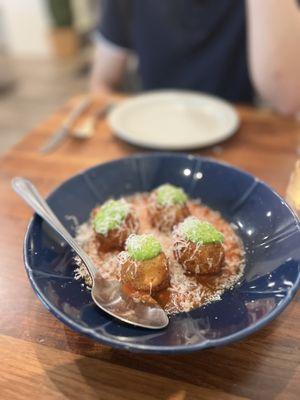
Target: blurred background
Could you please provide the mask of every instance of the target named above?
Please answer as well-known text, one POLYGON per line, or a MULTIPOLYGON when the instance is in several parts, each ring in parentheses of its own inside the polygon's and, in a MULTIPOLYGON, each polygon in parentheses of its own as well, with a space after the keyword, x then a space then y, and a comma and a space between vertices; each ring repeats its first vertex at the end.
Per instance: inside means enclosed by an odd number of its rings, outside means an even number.
POLYGON ((93 29, 101 13, 99 0, 0 0, 0 153, 4 152, 21 138, 27 131, 44 118, 48 116, 74 94, 85 92, 88 87, 88 80, 92 55, 93 29))
POLYGON ((254 103, 258 105, 271 106, 275 111, 291 115, 299 112, 299 54, 297 50, 300 36, 299 23, 299 0, 289 0, 278 7, 276 2, 216 1, 187 1, 183 0, 158 2, 134 2, 136 14, 131 18, 130 1, 113 0, 0 0, 0 153, 4 152, 41 121, 52 113, 74 95, 88 92, 93 86, 91 76, 100 75, 95 92, 100 92, 100 81, 108 84, 108 88, 131 92, 141 89, 141 81, 145 90, 171 88, 192 89, 214 94, 233 102, 254 103), (137 70, 137 63, 132 53, 133 48, 139 58, 141 80, 137 70), (94 52, 97 60, 91 73, 94 52), (96 53, 96 47, 101 48, 101 52, 96 53), (264 99, 263 103, 257 93, 264 99))

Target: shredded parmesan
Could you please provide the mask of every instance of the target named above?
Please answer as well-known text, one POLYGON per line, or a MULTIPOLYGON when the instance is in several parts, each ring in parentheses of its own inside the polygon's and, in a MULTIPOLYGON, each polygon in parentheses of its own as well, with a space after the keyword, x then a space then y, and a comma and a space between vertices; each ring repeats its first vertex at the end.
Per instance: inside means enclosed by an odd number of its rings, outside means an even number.
MULTIPOLYGON (((170 296, 168 302, 163 306, 168 314, 175 314, 181 312, 187 312, 194 308, 220 299, 224 291, 233 287, 242 276, 244 269, 244 250, 241 241, 231 226, 218 213, 195 201, 188 201, 188 205, 191 215, 209 222, 224 235, 225 262, 221 274, 213 276, 206 282, 191 276, 186 275, 183 268, 174 258, 174 240, 178 246, 186 246, 186 241, 174 233, 174 235, 164 232, 152 227, 149 218, 149 202, 151 207, 151 199, 148 194, 142 193, 127 198, 128 202, 132 205, 140 222, 139 234, 152 233, 161 244, 164 252, 169 260, 170 282, 170 296)), ((121 271, 121 264, 125 263, 129 256, 126 251, 121 252, 99 253, 97 245, 97 239, 90 221, 77 228, 76 239, 91 258, 96 268, 98 268, 106 279, 120 279, 121 271)), ((85 267, 80 260, 76 258, 78 266, 75 276, 76 279, 83 278, 88 286, 92 283, 85 267)), ((172 216, 166 215, 167 223, 172 216)))

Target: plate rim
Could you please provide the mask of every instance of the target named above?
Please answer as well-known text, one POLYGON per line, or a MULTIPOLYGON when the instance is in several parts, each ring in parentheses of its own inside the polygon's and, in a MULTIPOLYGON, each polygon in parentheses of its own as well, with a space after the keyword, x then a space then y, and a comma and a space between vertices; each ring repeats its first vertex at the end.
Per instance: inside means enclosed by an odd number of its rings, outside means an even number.
POLYGON ((203 148, 218 144, 223 142, 235 134, 239 128, 241 123, 240 117, 233 104, 232 104, 226 100, 214 95, 203 92, 199 92, 190 90, 178 90, 167 89, 165 90, 155 90, 131 96, 127 99, 123 100, 118 104, 108 113, 107 122, 113 134, 117 137, 132 145, 148 149, 151 149, 167 151, 176 151, 183 150, 183 151, 203 148), (173 94, 178 95, 182 94, 202 98, 207 98, 226 107, 231 114, 233 119, 233 124, 218 138, 207 138, 205 141, 201 140, 200 142, 196 140, 192 143, 186 144, 185 143, 179 144, 160 144, 142 140, 134 139, 118 126, 119 125, 117 121, 119 112, 122 112, 122 108, 130 106, 131 104, 141 100, 145 100, 149 97, 157 95, 171 95, 173 94))
MULTIPOLYGON (((211 339, 198 343, 186 345, 173 345, 161 346, 155 345, 133 344, 129 342, 122 342, 113 338, 108 338, 95 331, 93 328, 87 328, 75 322, 69 317, 48 301, 46 297, 39 290, 32 274, 32 268, 30 267, 28 249, 29 234, 36 218, 40 218, 34 213, 29 222, 26 229, 23 242, 23 259, 26 272, 32 287, 37 296, 44 306, 49 311, 58 319, 76 332, 84 335, 104 344, 115 348, 137 352, 161 354, 183 354, 210 348, 219 347, 239 341, 258 331, 270 322, 284 310, 292 300, 300 286, 300 270, 298 267, 298 277, 294 284, 286 293, 285 297, 266 317, 250 326, 223 338, 215 339, 211 339)), ((82 170, 62 182, 58 185, 47 195, 46 200, 68 181, 78 176, 91 171, 104 164, 112 164, 124 160, 135 158, 154 157, 179 157, 191 159, 198 159, 219 164, 231 168, 256 180, 273 193, 290 212, 298 230, 300 233, 300 221, 296 214, 282 197, 273 189, 268 184, 249 173, 228 163, 209 157, 203 157, 186 153, 152 152, 147 154, 139 153, 133 155, 112 160, 82 170)), ((117 319, 115 323, 120 323, 117 319)), ((137 327, 135 329, 142 329, 137 327)))

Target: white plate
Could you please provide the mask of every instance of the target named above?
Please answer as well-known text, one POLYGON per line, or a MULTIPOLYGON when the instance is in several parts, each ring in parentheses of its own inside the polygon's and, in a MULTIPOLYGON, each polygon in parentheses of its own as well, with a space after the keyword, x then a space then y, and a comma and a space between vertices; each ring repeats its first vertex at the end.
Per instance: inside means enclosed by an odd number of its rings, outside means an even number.
POLYGON ((108 117, 108 122, 113 132, 122 139, 130 143, 143 147, 160 149, 179 150, 198 148, 218 143, 233 135, 239 125, 239 118, 234 108, 227 102, 211 95, 182 91, 155 91, 133 97, 127 100, 123 101, 112 110, 108 117))

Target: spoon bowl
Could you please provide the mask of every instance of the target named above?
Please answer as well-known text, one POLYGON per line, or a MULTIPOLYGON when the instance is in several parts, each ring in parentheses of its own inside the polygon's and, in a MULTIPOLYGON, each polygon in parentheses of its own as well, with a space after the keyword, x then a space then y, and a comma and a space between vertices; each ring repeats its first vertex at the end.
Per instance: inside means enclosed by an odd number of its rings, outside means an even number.
POLYGON ((98 271, 94 279, 95 283, 92 289, 92 297, 95 303, 102 309, 109 314, 125 322, 130 321, 131 324, 142 327, 152 329, 160 329, 167 326, 169 322, 169 320, 166 314, 160 306, 155 302, 147 304, 135 301, 122 290, 122 286, 120 282, 115 280, 111 281, 104 279, 98 271))

